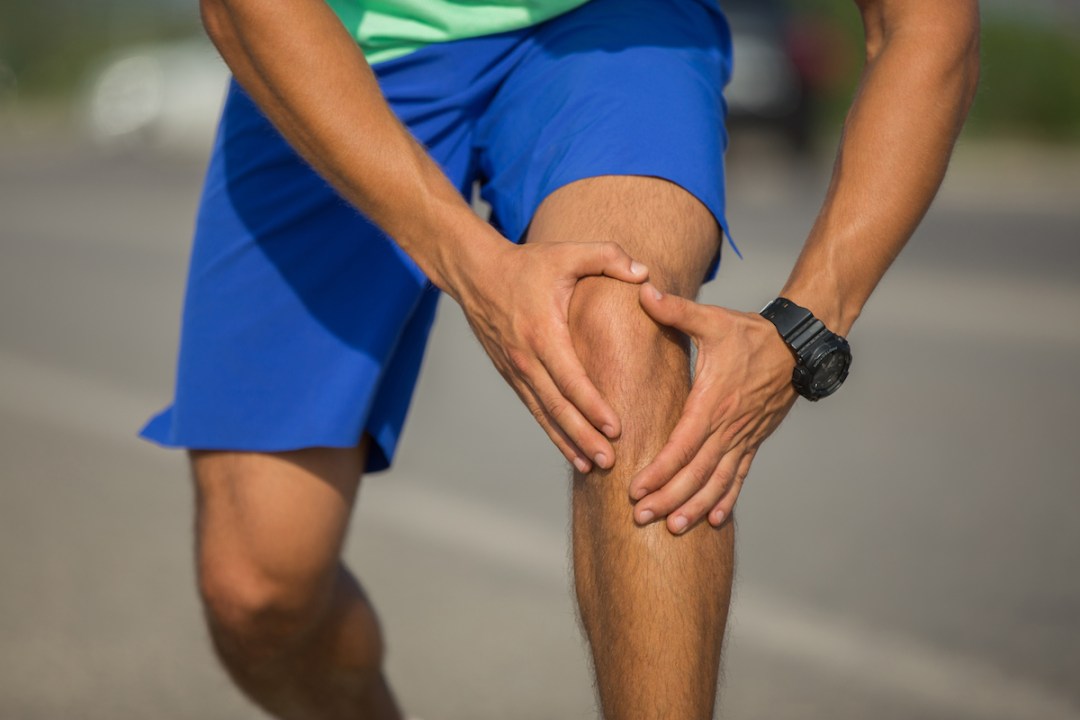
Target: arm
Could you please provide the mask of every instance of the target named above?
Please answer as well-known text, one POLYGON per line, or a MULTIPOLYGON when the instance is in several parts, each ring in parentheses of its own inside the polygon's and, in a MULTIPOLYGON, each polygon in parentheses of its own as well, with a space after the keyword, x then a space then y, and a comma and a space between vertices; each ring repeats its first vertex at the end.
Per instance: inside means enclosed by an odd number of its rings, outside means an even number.
MULTIPOLYGON (((781 295, 811 310, 832 331, 846 336, 880 279, 916 229, 941 184, 953 146, 974 96, 978 72, 978 6, 976 0, 857 0, 866 32, 867 62, 845 125, 839 152, 825 202, 781 295)), ((790 380, 795 361, 772 325, 759 315, 700 305, 644 285, 641 294, 642 307, 657 321, 689 333, 699 348, 695 384, 678 425, 657 457, 631 481, 631 498, 640 499, 634 514, 668 515, 668 528, 678 531, 681 517, 692 523, 705 516, 716 526, 729 516, 758 447, 780 423, 796 399, 790 380)))
POLYGON ((975 94, 978 74, 978 5, 973 0, 954 0, 949 2, 858 0, 866 30, 867 66, 845 125, 843 140, 826 200, 793 271, 781 293, 812 310, 833 331, 846 336, 872 292, 921 221, 942 182, 953 147, 975 94))
POLYGON ((619 419, 587 377, 572 347, 567 322, 569 299, 580 276, 605 274, 628 282, 643 282, 648 272, 612 243, 569 243, 540 247, 512 245, 476 216, 438 166, 394 115, 382 96, 376 78, 357 44, 323 0, 200 0, 206 30, 237 79, 296 150, 349 201, 389 234, 432 281, 460 304, 489 356, 563 453, 585 472, 598 452, 614 459, 611 443, 595 428, 604 428, 608 438, 619 435, 619 419))

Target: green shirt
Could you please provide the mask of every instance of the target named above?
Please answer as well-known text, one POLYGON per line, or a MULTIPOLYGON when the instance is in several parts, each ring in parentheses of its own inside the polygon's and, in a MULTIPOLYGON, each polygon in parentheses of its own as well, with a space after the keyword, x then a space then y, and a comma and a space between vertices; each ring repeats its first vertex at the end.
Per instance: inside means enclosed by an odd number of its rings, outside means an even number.
POLYGON ((359 43, 370 64, 405 55, 429 44, 514 30, 537 24, 584 4, 588 0, 326 0, 359 43))

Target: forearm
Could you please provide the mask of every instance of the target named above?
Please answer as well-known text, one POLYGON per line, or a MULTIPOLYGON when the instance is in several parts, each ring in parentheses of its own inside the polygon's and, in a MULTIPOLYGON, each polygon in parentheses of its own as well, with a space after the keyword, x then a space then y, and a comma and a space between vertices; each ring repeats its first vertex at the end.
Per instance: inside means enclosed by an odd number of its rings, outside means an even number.
POLYGON ((253 0, 202 0, 202 12, 207 31, 237 79, 296 150, 351 203, 383 229, 408 253, 435 284, 450 292, 465 253, 482 253, 488 243, 501 242, 490 227, 478 219, 438 166, 398 120, 384 100, 375 77, 357 45, 331 9, 321 0, 279 0, 270 4, 253 0))
POLYGON ((973 98, 978 72, 978 15, 974 2, 935 3, 912 10, 920 3, 863 3, 867 34, 868 62, 845 124, 844 133, 826 200, 782 294, 812 310, 832 330, 846 336, 878 282, 915 230, 941 184, 953 146, 973 98))

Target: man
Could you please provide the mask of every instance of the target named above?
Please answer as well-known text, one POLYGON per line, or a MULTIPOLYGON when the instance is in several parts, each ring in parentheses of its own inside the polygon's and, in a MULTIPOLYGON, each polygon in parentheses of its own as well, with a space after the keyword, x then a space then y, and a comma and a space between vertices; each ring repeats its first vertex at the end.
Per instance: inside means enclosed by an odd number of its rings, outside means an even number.
POLYGON ((594 664, 603 716, 609 718, 711 718, 731 584, 734 504, 757 450, 801 393, 814 399, 838 388, 850 357, 843 340, 879 279, 913 232, 935 194, 974 91, 978 67, 978 12, 975 0, 856 0, 866 28, 867 61, 823 207, 779 300, 762 316, 690 302, 715 267, 723 232, 723 106, 719 91, 730 70, 727 25, 712 0, 561 0, 487 3, 338 0, 202 0, 204 24, 240 84, 230 90, 200 209, 186 305, 175 403, 143 430, 151 440, 190 448, 196 484, 199 583, 216 649, 235 681, 259 705, 280 718, 400 718, 400 710, 381 672, 383 644, 374 610, 338 556, 361 474, 390 464, 440 289, 460 304, 488 355, 573 467, 573 554, 577 597, 594 664), (494 208, 495 228, 477 219, 463 198, 477 179, 494 208), (692 388, 685 336, 699 347, 692 388))

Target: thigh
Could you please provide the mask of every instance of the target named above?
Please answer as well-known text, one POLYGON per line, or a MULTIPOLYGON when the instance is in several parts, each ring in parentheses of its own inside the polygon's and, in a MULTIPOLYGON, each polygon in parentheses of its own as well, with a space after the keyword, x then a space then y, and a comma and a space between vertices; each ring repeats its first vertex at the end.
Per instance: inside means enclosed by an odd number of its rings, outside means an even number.
MULTIPOLYGON (((717 226, 725 227, 723 154, 726 146, 725 111, 722 89, 730 72, 730 44, 726 23, 718 8, 700 0, 594 0, 539 27, 530 41, 530 50, 499 91, 478 126, 485 197, 492 203, 495 220, 512 240, 522 239, 551 194, 579 180, 606 175, 631 175, 668 180, 698 201, 694 206, 706 208, 717 226)), ((696 281, 701 282, 714 267, 706 264, 696 281)), ((640 213, 634 219, 648 222, 648 216, 640 213)), ((716 244, 709 260, 718 259, 716 244)))
POLYGON ((364 464, 368 442, 352 448, 315 448, 277 453, 199 451, 190 453, 196 490, 196 526, 200 575, 213 586, 226 582, 235 587, 248 587, 255 594, 270 595, 286 590, 311 597, 333 581, 364 464))
MULTIPOLYGON (((672 181, 657 177, 623 174, 607 174, 585 178, 561 187, 546 197, 531 220, 526 237, 528 242, 580 242, 613 241, 650 268, 650 280, 662 288, 693 298, 701 285, 704 274, 720 243, 721 231, 710 209, 691 193, 672 181)), ((604 284, 614 288, 621 285, 636 296, 637 286, 611 280, 604 284)))

